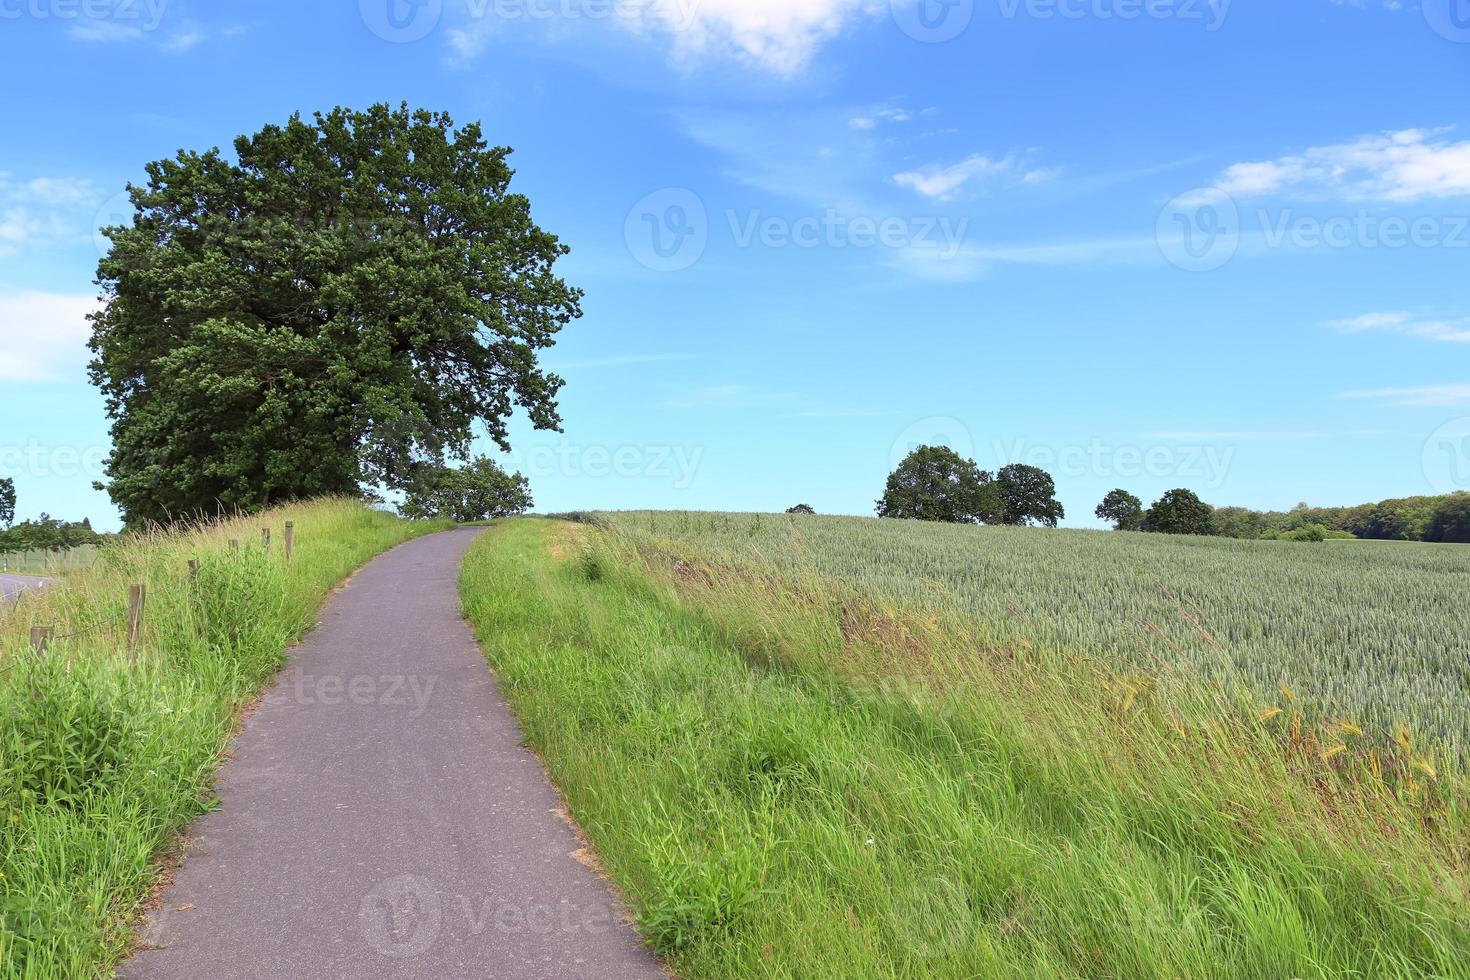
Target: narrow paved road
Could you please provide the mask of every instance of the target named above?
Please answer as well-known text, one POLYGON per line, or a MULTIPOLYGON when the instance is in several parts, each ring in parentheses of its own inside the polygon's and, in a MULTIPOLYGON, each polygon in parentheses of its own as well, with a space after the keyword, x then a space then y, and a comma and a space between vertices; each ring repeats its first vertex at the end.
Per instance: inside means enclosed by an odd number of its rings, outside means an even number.
POLYGON ((49 579, 5 573, 0 573, 0 599, 8 600, 17 596, 24 590, 43 587, 49 584, 49 579))
POLYGON ((662 978, 665 974, 625 921, 624 913, 600 878, 572 856, 581 845, 557 813, 561 803, 505 704, 459 609, 457 578, 461 558, 478 530, 467 528, 414 540, 370 562, 324 609, 320 624, 294 652, 292 662, 242 732, 217 785, 222 805, 193 826, 183 863, 144 932, 147 943, 119 971, 126 978, 518 978, 662 978))

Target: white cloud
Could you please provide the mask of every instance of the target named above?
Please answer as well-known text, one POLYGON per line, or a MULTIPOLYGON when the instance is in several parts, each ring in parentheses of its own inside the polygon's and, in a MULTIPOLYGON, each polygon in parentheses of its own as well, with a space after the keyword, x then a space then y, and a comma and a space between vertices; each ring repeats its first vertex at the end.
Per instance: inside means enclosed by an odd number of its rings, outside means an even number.
POLYGON ((53 178, 47 177, 19 180, 0 170, 0 257, 12 254, 20 249, 74 237, 80 239, 89 230, 86 221, 100 196, 95 186, 88 181, 69 177, 53 178))
POLYGON ((991 158, 981 154, 975 154, 957 163, 949 165, 932 165, 894 175, 893 180, 897 185, 910 189, 926 197, 938 200, 950 200, 970 182, 1001 179, 1028 184, 1041 182, 1052 176, 1052 172, 1026 166, 1017 154, 1013 153, 1001 158, 991 158))
POLYGON ((691 66, 707 58, 733 58, 781 76, 798 75, 822 45, 843 32, 854 21, 889 10, 882 0, 621 0, 603 17, 564 18, 560 24, 544 23, 546 18, 496 16, 483 0, 469 3, 470 17, 448 31, 449 42, 457 60, 469 60, 482 53, 500 30, 534 20, 550 30, 566 29, 578 23, 601 23, 608 20, 637 35, 667 37, 674 62, 691 66))
POLYGON ((965 245, 952 249, 917 246, 894 250, 891 266, 907 274, 920 278, 944 282, 968 282, 979 278, 996 265, 1011 265, 1056 267, 1098 264, 1132 264, 1151 261, 1157 257, 1157 242, 1151 238, 1128 239, 1124 238, 1013 244, 965 245))
POLYGON ((1372 331, 1384 331, 1444 342, 1470 343, 1470 317, 1450 320, 1421 318, 1407 312, 1380 312, 1364 314, 1353 318, 1327 321, 1326 326, 1346 332, 1357 333, 1372 331))
POLYGON ((874 0, 650 0, 642 6, 641 24, 668 32, 673 38, 676 59, 688 62, 708 55, 733 56, 784 76, 800 72, 822 44, 841 33, 854 18, 888 9, 874 0))
POLYGON ((136 24, 124 23, 116 20, 98 19, 90 19, 70 27, 69 33, 72 38, 89 43, 115 43, 141 40, 146 37, 146 33, 142 27, 136 24))
POLYGON ((1369 399, 1382 401, 1392 406, 1417 407, 1451 407, 1470 405, 1470 383, 1459 383, 1411 387, 1394 387, 1343 392, 1340 397, 1352 399, 1369 399))
POLYGON ((171 36, 162 42, 162 47, 167 51, 173 53, 181 53, 186 52, 205 40, 205 35, 201 29, 192 28, 171 36))
POLYGON ((0 294, 0 381, 14 382, 49 381, 69 377, 81 378, 89 354, 86 347, 91 327, 84 317, 98 308, 97 296, 86 294, 59 294, 29 291, 0 294))
POLYGON ((1302 153, 1266 161, 1237 163, 1226 169, 1218 182, 1219 188, 1234 196, 1247 197, 1277 194, 1328 196, 1356 200, 1412 201, 1470 194, 1470 141, 1455 142, 1443 137, 1444 130, 1408 130, 1363 136, 1346 143, 1311 148, 1302 153))

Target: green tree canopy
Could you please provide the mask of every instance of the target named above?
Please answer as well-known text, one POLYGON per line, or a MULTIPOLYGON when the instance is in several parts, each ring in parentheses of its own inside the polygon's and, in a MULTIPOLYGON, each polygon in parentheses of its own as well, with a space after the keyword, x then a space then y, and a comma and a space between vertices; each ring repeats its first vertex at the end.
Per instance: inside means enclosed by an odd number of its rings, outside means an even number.
POLYGON ((1458 493, 1446 496, 1434 511, 1425 534, 1425 540, 1435 542, 1470 543, 1470 493, 1458 493))
POLYGON ((1143 530, 1160 533, 1196 535, 1208 535, 1213 533, 1212 508, 1189 489, 1179 488, 1167 492, 1147 510, 1143 530))
POLYGON ((509 148, 488 146, 477 123, 456 129, 448 115, 377 105, 361 112, 341 108, 237 138, 233 161, 215 149, 151 163, 146 186, 130 188, 135 221, 104 231, 113 244, 98 268, 106 305, 93 319, 91 377, 105 395, 115 448, 107 461, 108 490, 130 523, 325 493, 357 492, 364 484, 403 488, 418 467, 467 456, 478 424, 503 448, 508 448, 506 420, 518 405, 538 428, 557 429, 560 378, 541 369, 537 355, 579 314, 580 294, 552 272, 567 247, 533 223, 527 198, 510 192, 509 148))
POLYGON ((441 517, 460 522, 488 520, 523 513, 533 505, 528 480, 519 473, 509 474, 488 457, 477 456, 462 467, 426 466, 421 469, 410 484, 401 510, 404 516, 416 519, 441 517))
POLYGON ((787 509, 786 513, 793 515, 813 515, 817 512, 811 506, 805 503, 801 503, 787 509))
POLYGON ((1095 510, 1095 516, 1100 519, 1110 521, 1116 530, 1125 531, 1135 531, 1141 528, 1144 512, 1141 500, 1136 496, 1122 489, 1114 489, 1108 493, 1095 510))
POLYGON ((8 529, 14 521, 16 504, 16 493, 13 478, 0 478, 0 527, 8 529))
POLYGON ((876 510, 879 517, 959 523, 981 523, 995 520, 1000 513, 1000 503, 990 474, 979 469, 973 460, 966 459, 945 446, 920 446, 908 455, 888 478, 884 495, 877 501, 876 510))
POLYGON ((1034 523, 1053 528, 1066 516, 1063 505, 1055 499, 1055 485, 1052 477, 1045 471, 1037 467, 1021 464, 1011 464, 1001 468, 996 477, 995 488, 1000 504, 1000 511, 994 522, 1011 525, 1025 525, 1034 523))

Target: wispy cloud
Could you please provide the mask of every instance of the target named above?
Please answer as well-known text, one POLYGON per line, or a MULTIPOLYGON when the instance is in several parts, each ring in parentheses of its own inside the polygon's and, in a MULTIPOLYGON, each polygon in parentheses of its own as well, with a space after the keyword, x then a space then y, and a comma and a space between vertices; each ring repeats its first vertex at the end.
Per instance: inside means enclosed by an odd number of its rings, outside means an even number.
MULTIPOLYGON (((166 1, 151 3, 145 0, 136 9, 137 16, 129 17, 100 18, 96 17, 81 20, 70 27, 68 33, 73 40, 91 44, 149 43, 165 53, 183 55, 211 37, 199 24, 192 22, 177 24, 166 30, 163 25, 166 1)), ((244 33, 244 27, 235 25, 218 32, 222 36, 235 36, 244 33)))
POLYGON ((1408 387, 1393 387, 1343 392, 1340 397, 1350 399, 1368 399, 1380 401, 1392 406, 1411 407, 1451 407, 1470 405, 1470 383, 1454 383, 1448 384, 1408 387))
POLYGON ((990 157, 983 154, 974 154, 956 163, 947 165, 933 164, 913 170, 898 173, 893 176, 894 183, 929 198, 942 201, 951 200, 969 184, 1001 181, 1010 184, 1035 184, 1048 180, 1056 172, 1027 165, 1020 154, 1014 152, 1002 157, 990 157))
POLYGON ((25 291, 0 294, 0 381, 17 382, 45 382, 69 377, 80 378, 88 357, 86 345, 91 330, 85 316, 98 308, 96 296, 84 294, 65 294, 25 291))
POLYGON ((967 244, 953 250, 916 246, 893 251, 889 265, 915 277, 942 282, 967 282, 979 278, 998 265, 1048 266, 1057 267, 1103 264, 1127 265, 1154 261, 1157 256, 1158 243, 1152 238, 1120 238, 1024 243, 967 244))
POLYGON ((1445 130, 1414 129, 1362 136, 1345 143, 1315 147, 1300 153, 1266 161, 1237 163, 1226 169, 1217 183, 1220 189, 1236 197, 1288 194, 1329 197, 1363 201, 1372 200, 1405 202, 1470 194, 1470 141, 1455 142, 1444 136, 1445 130))
POLYGON ((692 388, 662 403, 661 407, 669 409, 732 409, 762 407, 788 400, 793 396, 786 394, 760 391, 743 384, 724 384, 692 388))
POLYGON ((699 355, 687 354, 640 354, 638 355, 619 355, 555 363, 550 366, 557 371, 564 371, 661 363, 684 362, 698 359, 699 355))
POLYGON ((21 249, 84 236, 87 232, 86 221, 100 196, 94 184, 83 179, 66 177, 45 177, 18 179, 8 173, 0 172, 0 256, 12 254, 21 249))
POLYGON ((1395 311, 1370 313, 1351 318, 1327 321, 1324 325, 1347 333, 1388 332, 1443 342, 1470 343, 1470 318, 1446 319, 1423 318, 1407 312, 1395 311))

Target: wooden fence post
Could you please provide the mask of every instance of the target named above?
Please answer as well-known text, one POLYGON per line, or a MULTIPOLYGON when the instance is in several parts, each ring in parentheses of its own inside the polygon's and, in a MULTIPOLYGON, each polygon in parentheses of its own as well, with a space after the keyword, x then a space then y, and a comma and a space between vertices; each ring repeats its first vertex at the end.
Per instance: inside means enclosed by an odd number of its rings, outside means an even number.
POLYGON ((189 576, 191 584, 197 582, 199 571, 199 561, 195 559, 188 560, 189 576))
POLYGON ((33 653, 39 661, 43 659, 50 639, 55 629, 51 627, 32 626, 30 630, 30 645, 33 653))
POLYGON ((289 564, 291 560, 293 551, 294 527, 294 522, 286 521, 284 528, 284 542, 283 540, 285 560, 289 564))
POLYGON ((231 539, 229 542, 229 547, 232 552, 237 552, 239 549, 239 541, 236 539, 231 539))
POLYGON ((127 642, 130 665, 134 665, 136 661, 137 647, 143 624, 144 608, 146 596, 145 586, 141 584, 134 584, 129 587, 129 605, 127 623, 127 642))
POLYGON ((263 550, 268 553, 270 549, 271 539, 271 532, 270 528, 261 528, 261 534, 263 550))

